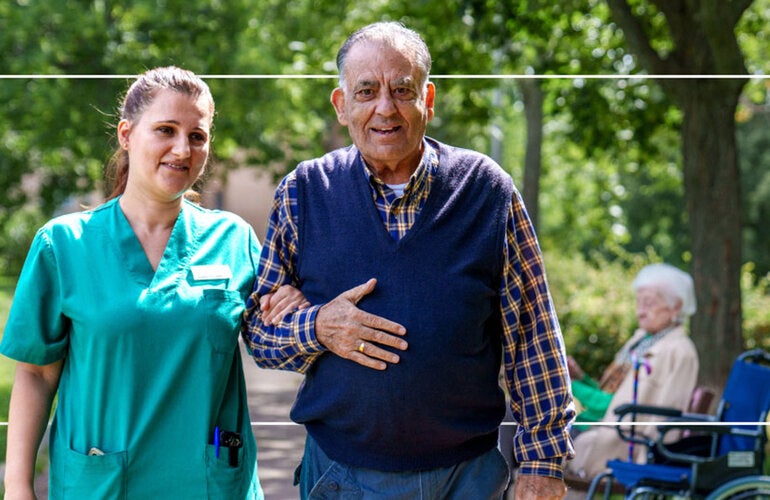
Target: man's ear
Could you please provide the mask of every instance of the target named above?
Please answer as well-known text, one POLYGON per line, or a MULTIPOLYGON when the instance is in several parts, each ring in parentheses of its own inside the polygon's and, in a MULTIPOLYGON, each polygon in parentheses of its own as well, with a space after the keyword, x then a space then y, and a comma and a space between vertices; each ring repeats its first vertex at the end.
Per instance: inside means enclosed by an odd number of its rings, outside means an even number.
POLYGON ((435 89, 435 85, 431 82, 429 82, 426 87, 426 107, 428 114, 428 121, 432 120, 434 116, 435 89))
POLYGON ((344 92, 341 88, 337 87, 332 91, 330 100, 335 110, 337 117, 339 123, 343 126, 347 126, 348 123, 345 111, 345 99, 344 92))

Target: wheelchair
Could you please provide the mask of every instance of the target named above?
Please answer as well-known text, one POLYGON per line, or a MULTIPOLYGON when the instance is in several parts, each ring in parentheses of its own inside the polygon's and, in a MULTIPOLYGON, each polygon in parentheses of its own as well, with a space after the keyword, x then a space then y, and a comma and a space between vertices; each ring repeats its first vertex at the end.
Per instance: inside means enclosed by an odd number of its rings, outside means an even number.
POLYGON ((689 414, 670 408, 627 404, 614 409, 620 423, 631 423, 641 416, 661 418, 656 439, 636 436, 633 425, 617 426, 617 430, 621 437, 632 446, 645 446, 647 450, 647 464, 638 464, 620 460, 607 461, 608 470, 596 476, 591 483, 586 498, 592 499, 604 481, 603 499, 609 499, 614 485, 621 484, 625 491, 625 499, 698 499, 711 500, 734 499, 770 499, 770 475, 762 475, 770 429, 767 425, 770 408, 770 353, 757 349, 742 353, 733 365, 715 415, 689 414), (669 432, 683 432, 688 436, 671 443, 664 439, 669 432))

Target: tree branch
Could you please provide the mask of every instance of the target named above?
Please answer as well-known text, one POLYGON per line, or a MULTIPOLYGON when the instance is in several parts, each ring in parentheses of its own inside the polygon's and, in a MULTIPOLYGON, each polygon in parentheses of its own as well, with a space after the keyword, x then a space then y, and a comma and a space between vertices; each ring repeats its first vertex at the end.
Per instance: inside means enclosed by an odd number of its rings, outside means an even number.
POLYGON ((670 74, 678 72, 670 61, 663 60, 655 50, 651 46, 649 37, 638 18, 633 13, 626 0, 607 0, 613 19, 622 30, 628 46, 637 57, 643 66, 651 73, 670 74))
POLYGON ((710 50, 714 72, 721 74, 745 74, 746 70, 743 55, 735 34, 735 27, 746 8, 751 4, 751 0, 734 0, 730 1, 718 0, 704 0, 700 6, 701 28, 706 37, 710 50))
POLYGON ((734 27, 739 21, 745 11, 750 7, 754 0, 714 0, 709 3, 718 4, 724 4, 724 6, 727 10, 730 17, 726 23, 728 25, 734 27))

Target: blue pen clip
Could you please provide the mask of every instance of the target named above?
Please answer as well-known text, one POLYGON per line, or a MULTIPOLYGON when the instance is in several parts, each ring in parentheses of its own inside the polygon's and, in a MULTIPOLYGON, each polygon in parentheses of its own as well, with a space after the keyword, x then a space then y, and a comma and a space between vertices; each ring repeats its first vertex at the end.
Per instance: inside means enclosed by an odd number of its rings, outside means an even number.
POLYGON ((213 443, 215 447, 215 457, 217 458, 219 457, 220 449, 220 430, 218 426, 216 426, 214 432, 213 443))

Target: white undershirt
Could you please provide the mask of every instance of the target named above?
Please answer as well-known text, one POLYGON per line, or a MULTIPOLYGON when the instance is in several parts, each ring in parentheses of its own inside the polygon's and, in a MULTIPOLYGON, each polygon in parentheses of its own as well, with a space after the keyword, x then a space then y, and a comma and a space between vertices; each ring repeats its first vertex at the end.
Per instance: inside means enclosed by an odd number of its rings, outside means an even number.
POLYGON ((399 197, 403 196, 405 188, 407 184, 408 183, 404 183, 400 184, 387 184, 388 187, 393 190, 397 197, 399 197))

